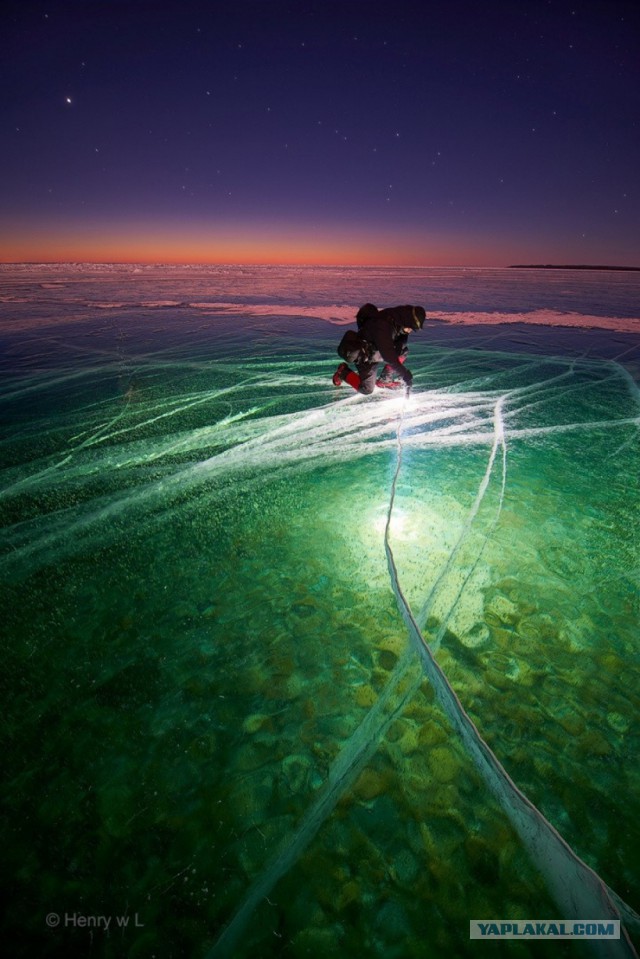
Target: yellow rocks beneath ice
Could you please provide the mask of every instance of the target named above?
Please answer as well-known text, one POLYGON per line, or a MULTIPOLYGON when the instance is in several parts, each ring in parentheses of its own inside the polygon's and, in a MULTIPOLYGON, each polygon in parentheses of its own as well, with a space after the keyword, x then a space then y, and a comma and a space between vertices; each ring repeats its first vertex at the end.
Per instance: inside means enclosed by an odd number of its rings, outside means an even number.
POLYGON ((288 787, 292 793, 298 793, 306 789, 312 766, 311 760, 305 755, 300 754, 298 755, 290 755, 285 758, 282 763, 282 770, 288 787))
POLYGON ((360 707, 367 708, 371 707, 376 701, 378 697, 375 691, 370 685, 366 684, 356 688, 355 697, 356 702, 360 707))
POLYGON ((607 714, 607 721, 610 727, 619 733, 625 733, 628 729, 630 724, 628 719, 621 714, 616 712, 611 712, 607 714))
POLYGON ((451 750, 443 746, 437 746, 431 750, 428 758, 429 766, 434 777, 438 782, 445 783, 450 783, 458 776, 459 770, 459 764, 456 757, 451 750))
POLYGON ((489 644, 491 638, 491 634, 489 629, 485 623, 477 622, 465 631, 460 633, 460 642, 468 648, 472 649, 484 647, 489 644))
POLYGON ((345 883, 341 888, 335 904, 338 911, 342 911, 348 905, 359 900, 361 893, 359 884, 355 881, 352 880, 345 883))
POLYGON ((387 777, 375 770, 367 767, 360 775, 354 786, 354 792, 358 799, 368 801, 383 793, 387 787, 387 777))
POLYGON ((378 650, 394 653, 398 658, 404 651, 408 644, 408 640, 406 634, 394 634, 383 636, 377 643, 378 650))
POLYGON ((410 725, 406 730, 399 740, 400 749, 405 757, 414 753, 419 749, 419 730, 410 725))
POLYGON ((584 722, 580 715, 574 712, 567 712, 567 713, 558 717, 558 721, 563 730, 573 737, 581 735, 584 728, 584 722))
POLYGON ((486 622, 490 625, 502 626, 500 625, 513 626, 518 621, 519 615, 518 607, 512 601, 502 594, 496 593, 487 603, 485 607, 485 616, 486 622))
POLYGON ((246 733, 253 734, 259 731, 270 723, 270 717, 262 714, 253 714, 246 717, 243 723, 243 729, 246 733))

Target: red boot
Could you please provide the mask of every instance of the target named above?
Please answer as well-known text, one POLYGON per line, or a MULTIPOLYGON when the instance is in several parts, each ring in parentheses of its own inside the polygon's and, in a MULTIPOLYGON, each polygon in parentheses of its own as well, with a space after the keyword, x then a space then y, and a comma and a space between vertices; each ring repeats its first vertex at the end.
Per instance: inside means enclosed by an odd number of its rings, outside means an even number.
POLYGON ((351 386, 357 391, 360 387, 361 379, 359 375, 351 370, 347 363, 341 363, 335 372, 332 379, 334 386, 340 386, 344 382, 348 383, 351 386))
POLYGON ((338 387, 342 385, 342 382, 346 379, 347 375, 350 371, 348 364, 343 362, 338 367, 333 376, 332 381, 334 385, 338 387))

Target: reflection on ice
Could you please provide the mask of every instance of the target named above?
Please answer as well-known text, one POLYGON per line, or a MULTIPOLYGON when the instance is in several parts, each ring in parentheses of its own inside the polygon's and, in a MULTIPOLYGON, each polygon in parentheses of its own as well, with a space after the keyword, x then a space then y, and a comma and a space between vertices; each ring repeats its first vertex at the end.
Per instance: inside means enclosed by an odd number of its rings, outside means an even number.
MULTIPOLYGON (((273 371, 251 373, 232 386, 187 393, 178 397, 139 394, 135 402, 128 393, 115 414, 80 410, 85 427, 78 433, 71 422, 69 444, 54 454, 5 471, 4 500, 27 494, 53 496, 58 506, 49 514, 38 511, 37 519, 4 532, 11 551, 3 561, 7 568, 19 567, 22 560, 51 562, 88 546, 87 535, 102 539, 110 533, 103 525, 134 511, 166 508, 174 499, 203 484, 215 484, 221 497, 230 481, 250 489, 263 479, 313 470, 330 464, 393 452, 396 442, 394 427, 399 411, 403 417, 405 450, 424 453, 430 449, 492 447, 497 430, 507 429, 509 442, 605 430, 618 435, 620 450, 640 423, 640 414, 604 416, 557 417, 558 411, 570 411, 569 398, 587 389, 604 395, 629 381, 620 367, 533 360, 480 377, 486 389, 477 390, 477 376, 444 389, 414 391, 407 404, 402 398, 377 396, 372 401, 353 395, 314 407, 304 400, 304 408, 284 413, 270 412, 277 402, 272 393, 310 384, 298 373, 290 372, 288 365, 273 363, 273 371), (184 420, 198 410, 221 417, 209 425, 169 432, 173 421, 184 420), (112 492, 94 498, 92 489, 98 477, 113 484, 112 492), (73 496, 73 508, 64 506, 65 493, 73 496), (160 469, 160 478, 148 479, 160 469)), ((429 367, 418 375, 418 381, 430 378, 429 367)), ((461 351, 455 358, 462 365, 466 358, 461 351)), ((422 498, 428 500, 428 483, 422 498)))

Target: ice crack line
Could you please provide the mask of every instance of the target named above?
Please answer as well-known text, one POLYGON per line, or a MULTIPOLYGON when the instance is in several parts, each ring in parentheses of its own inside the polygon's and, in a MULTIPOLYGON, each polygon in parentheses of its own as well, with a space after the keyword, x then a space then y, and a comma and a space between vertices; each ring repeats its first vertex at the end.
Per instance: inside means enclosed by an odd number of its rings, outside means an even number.
MULTIPOLYGON (((310 806, 294 834, 285 841, 250 886, 244 898, 220 936, 207 955, 205 959, 222 959, 233 956, 238 941, 245 930, 254 910, 278 881, 295 863, 333 810, 338 800, 373 753, 389 725, 416 693, 424 679, 422 670, 418 669, 414 651, 409 645, 398 662, 388 683, 379 698, 337 756, 330 770, 326 781, 318 797, 310 806)), ((494 408, 495 438, 489 465, 477 497, 477 506, 467 523, 466 530, 470 527, 485 492, 497 450, 504 438, 502 417, 495 412, 502 409, 503 398, 499 398, 494 408)), ((403 449, 399 440, 401 429, 397 433, 398 461, 387 512, 387 529, 390 523, 403 449)), ((405 411, 402 405, 401 419, 405 411)))
MULTIPOLYGON (((389 541, 389 532, 397 482, 402 463, 402 441, 403 409, 399 421, 397 435, 397 462, 392 487, 385 537, 385 548, 392 587, 400 610, 426 675, 433 687, 437 699, 463 743, 468 754, 475 764, 489 790, 502 807, 533 861, 541 873, 564 918, 582 919, 588 916, 597 919, 621 919, 621 939, 603 941, 593 940, 588 943, 595 954, 604 957, 636 957, 637 953, 624 926, 624 920, 635 926, 640 921, 640 917, 589 867, 583 862, 542 814, 518 788, 481 735, 439 666, 421 632, 399 584, 396 565, 389 541)), ((504 444, 504 430, 500 399, 495 407, 495 436, 490 463, 492 467, 498 445, 504 444)), ((476 500, 476 513, 487 486, 490 470, 488 466, 476 500)))

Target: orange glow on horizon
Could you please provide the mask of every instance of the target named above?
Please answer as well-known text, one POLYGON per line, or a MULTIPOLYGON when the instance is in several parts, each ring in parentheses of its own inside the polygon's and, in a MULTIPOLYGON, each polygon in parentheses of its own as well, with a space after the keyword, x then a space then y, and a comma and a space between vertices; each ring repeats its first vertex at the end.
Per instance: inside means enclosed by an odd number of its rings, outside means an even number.
POLYGON ((0 241, 0 263, 30 262, 35 263, 72 262, 123 263, 301 265, 334 266, 502 266, 508 261, 496 250, 472 244, 469 238, 460 243, 449 237, 433 239, 399 230, 395 235, 389 230, 336 227, 290 227, 282 224, 249 226, 233 224, 205 227, 162 223, 140 226, 87 224, 15 226, 2 231, 5 238, 0 241))

